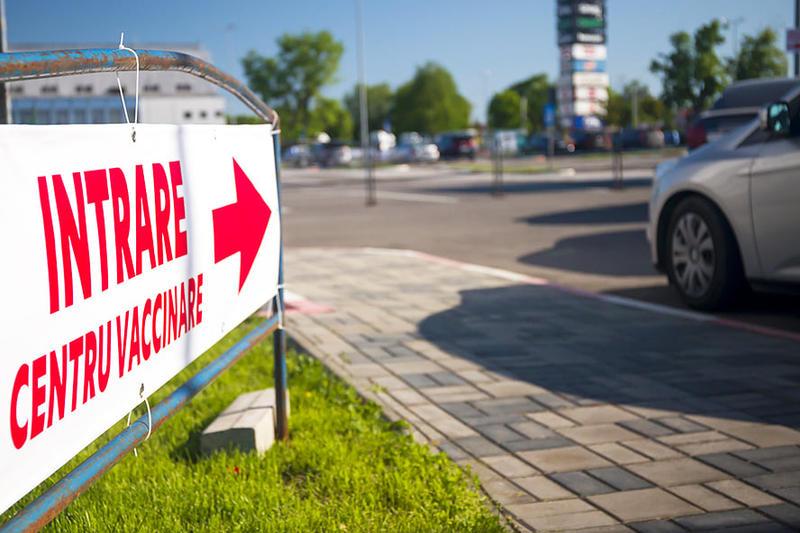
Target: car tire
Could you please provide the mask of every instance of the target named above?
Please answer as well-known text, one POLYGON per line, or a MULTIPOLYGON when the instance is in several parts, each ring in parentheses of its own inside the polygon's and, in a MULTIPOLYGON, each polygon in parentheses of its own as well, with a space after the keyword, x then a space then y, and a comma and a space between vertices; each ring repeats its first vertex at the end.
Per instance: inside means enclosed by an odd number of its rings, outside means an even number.
POLYGON ((733 233, 724 217, 715 205, 699 197, 689 197, 680 202, 671 214, 665 243, 667 272, 671 285, 676 288, 683 300, 692 308, 703 310, 716 310, 728 307, 736 300, 745 285, 743 269, 738 247, 733 233))

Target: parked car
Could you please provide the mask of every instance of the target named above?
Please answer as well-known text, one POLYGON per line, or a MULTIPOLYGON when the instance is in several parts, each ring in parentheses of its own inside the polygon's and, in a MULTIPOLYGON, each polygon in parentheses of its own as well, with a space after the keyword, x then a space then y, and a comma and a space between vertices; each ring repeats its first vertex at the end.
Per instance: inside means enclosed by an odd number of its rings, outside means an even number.
MULTIPOLYGON (((524 150, 528 153, 532 153, 547 154, 549 147, 549 139, 547 135, 539 134, 533 134, 528 139, 524 150)), ((563 154, 572 153, 575 151, 575 147, 574 143, 565 141, 557 136, 554 140, 554 154, 563 154)))
POLYGON ((751 121, 756 117, 763 106, 770 102, 775 101, 791 89, 800 85, 800 80, 793 78, 776 78, 774 79, 760 79, 740 81, 730 85, 715 102, 710 110, 700 113, 691 123, 686 132, 686 139, 687 145, 690 150, 717 139, 728 132, 751 121))
POLYGON ((717 309, 732 303, 741 289, 748 284, 753 288, 800 287, 800 240, 797 236, 800 218, 800 87, 795 87, 779 100, 763 108, 758 117, 683 158, 663 163, 657 168, 650 204, 650 219, 647 231, 654 264, 668 275, 670 282, 689 306, 701 309, 717 309))
POLYGON ((489 139, 491 152, 498 152, 506 156, 512 156, 518 154, 523 143, 524 145, 524 137, 518 130, 496 130, 491 133, 489 139))
POLYGON ((440 157, 440 153, 436 144, 430 143, 420 142, 412 144, 401 144, 395 147, 393 151, 393 159, 395 162, 410 163, 430 163, 438 161, 440 157))
POLYGON ((392 161, 402 163, 413 163, 417 162, 424 163, 429 163, 438 161, 440 157, 440 153, 436 144, 430 142, 420 134, 416 132, 406 132, 399 135, 399 144, 392 149, 392 161))
POLYGON ((311 151, 311 147, 305 144, 296 144, 285 149, 281 158, 284 164, 298 168, 304 168, 310 166, 314 161, 314 157, 311 151))
POLYGON ((439 135, 436 140, 436 144, 442 158, 452 158, 467 157, 471 159, 475 158, 477 151, 477 142, 476 135, 471 132, 453 132, 439 135))
POLYGON ((664 138, 664 142, 666 146, 679 146, 682 141, 681 136, 679 131, 674 129, 664 129, 663 132, 664 138))
POLYGON ((322 167, 340 166, 349 164, 352 160, 352 152, 350 146, 345 143, 336 141, 314 145, 312 152, 314 153, 316 162, 322 167))
POLYGON ((608 133, 580 130, 575 130, 571 136, 571 142, 574 144, 576 151, 590 151, 607 150, 612 147, 611 137, 608 133))
POLYGON ((394 158, 397 139, 393 133, 382 130, 377 130, 370 133, 370 144, 371 150, 370 154, 374 162, 391 162, 394 158))
POLYGON ((626 150, 630 149, 661 148, 665 146, 665 138, 664 134, 661 130, 648 128, 626 128, 618 132, 616 142, 621 143, 621 147, 626 150))

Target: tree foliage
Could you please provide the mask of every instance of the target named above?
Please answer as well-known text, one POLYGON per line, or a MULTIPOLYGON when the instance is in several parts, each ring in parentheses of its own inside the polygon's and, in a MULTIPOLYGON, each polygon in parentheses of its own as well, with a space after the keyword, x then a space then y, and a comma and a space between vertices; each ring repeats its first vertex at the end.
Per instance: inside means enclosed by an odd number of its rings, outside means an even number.
POLYGON ((512 90, 508 89, 496 94, 491 99, 488 110, 488 122, 490 127, 494 128, 513 129, 520 128, 520 97, 518 93, 512 90))
POLYGON ((311 112, 315 100, 324 86, 334 81, 344 46, 326 31, 315 33, 307 32, 295 35, 285 34, 277 39, 278 51, 276 57, 265 57, 251 50, 242 61, 249 86, 265 100, 274 106, 281 115, 283 135, 291 139, 309 131, 312 119, 311 112))
POLYGON ((687 32, 679 32, 671 35, 670 40, 672 51, 666 54, 660 54, 658 59, 653 60, 650 67, 651 72, 661 75, 663 90, 662 99, 670 107, 690 107, 697 112, 708 107, 727 84, 728 79, 725 65, 715 49, 724 42, 721 23, 716 19, 698 28, 692 38, 687 32))
POLYGON ((609 88, 609 97, 606 107, 606 122, 610 125, 621 127, 630 127, 640 125, 669 125, 673 121, 670 111, 661 100, 650 94, 649 89, 638 81, 630 81, 623 89, 622 94, 609 88), (634 124, 634 105, 636 105, 637 124, 634 124))
POLYGON ((527 114, 528 124, 520 125, 524 128, 529 128, 533 131, 540 131, 544 129, 543 109, 550 99, 550 92, 554 90, 554 85, 549 82, 546 74, 542 73, 531 76, 531 77, 511 85, 509 89, 515 92, 521 97, 527 98, 527 114))
POLYGON ((433 134, 449 130, 467 128, 471 107, 469 103, 458 91, 454 79, 445 68, 435 63, 430 62, 418 68, 412 80, 400 86, 397 90, 391 115, 395 132, 417 131, 426 134, 433 134))
MULTIPOLYGON (((368 127, 368 131, 373 131, 383 128, 390 116, 393 103, 393 93, 390 87, 386 82, 381 84, 367 85, 368 127)), ((359 90, 360 86, 356 85, 351 92, 346 94, 344 98, 344 103, 346 108, 350 115, 355 132, 355 137, 360 140, 360 107, 359 90)))
POLYGON ((778 36, 772 28, 766 28, 754 36, 745 36, 743 40, 737 57, 731 59, 729 63, 729 69, 733 79, 740 80, 767 77, 778 77, 785 76, 787 72, 787 62, 785 54, 778 46, 778 36))
POLYGON ((315 98, 315 105, 311 113, 310 126, 308 132, 311 135, 325 132, 333 139, 348 141, 353 138, 353 123, 352 118, 348 111, 344 109, 338 100, 321 97, 315 98))

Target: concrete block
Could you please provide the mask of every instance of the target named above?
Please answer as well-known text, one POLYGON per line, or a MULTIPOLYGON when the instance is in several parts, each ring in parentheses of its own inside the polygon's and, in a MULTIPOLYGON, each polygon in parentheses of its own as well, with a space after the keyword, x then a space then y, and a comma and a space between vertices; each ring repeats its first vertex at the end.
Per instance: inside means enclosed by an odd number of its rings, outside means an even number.
MULTIPOLYGON (((203 432, 201 436, 201 452, 207 454, 220 449, 234 448, 246 452, 254 450, 258 453, 263 453, 271 447, 275 439, 276 418, 275 399, 275 392, 272 388, 263 390, 245 393, 236 398, 203 432)), ((287 413, 289 409, 289 399, 287 393, 287 413)))

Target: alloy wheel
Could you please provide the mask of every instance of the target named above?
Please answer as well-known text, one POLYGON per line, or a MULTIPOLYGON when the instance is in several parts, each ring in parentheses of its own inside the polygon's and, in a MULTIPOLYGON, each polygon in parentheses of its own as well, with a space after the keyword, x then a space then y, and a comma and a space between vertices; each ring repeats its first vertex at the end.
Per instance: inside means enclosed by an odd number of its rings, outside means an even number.
POLYGON ((697 213, 687 212, 681 216, 674 228, 672 239, 672 263, 675 279, 684 293, 691 297, 696 298, 705 295, 710 288, 714 273, 716 262, 716 255, 713 239, 706 223, 697 213))

